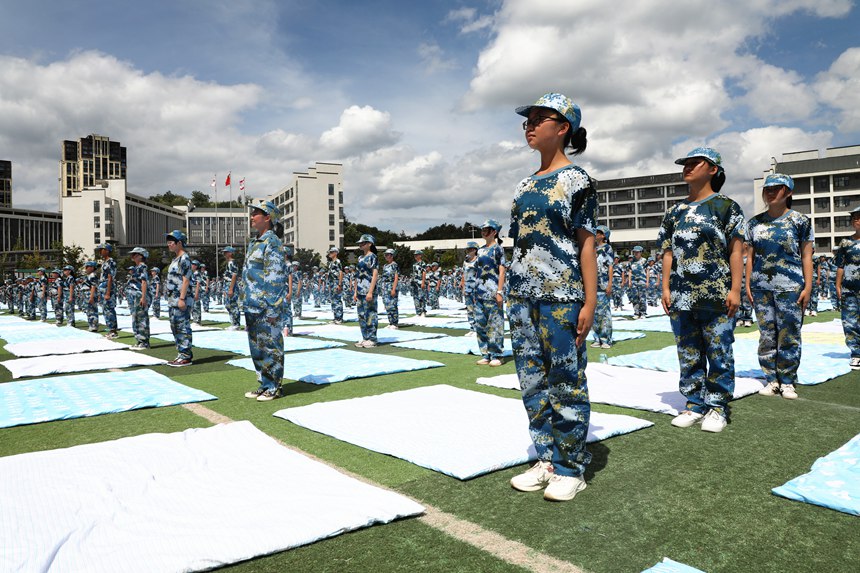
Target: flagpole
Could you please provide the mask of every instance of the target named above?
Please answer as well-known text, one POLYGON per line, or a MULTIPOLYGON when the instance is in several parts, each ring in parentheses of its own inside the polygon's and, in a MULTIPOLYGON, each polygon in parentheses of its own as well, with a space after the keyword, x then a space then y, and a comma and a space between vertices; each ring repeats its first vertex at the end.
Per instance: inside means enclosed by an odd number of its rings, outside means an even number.
POLYGON ((216 221, 215 238, 215 263, 216 277, 219 276, 219 264, 218 247, 220 231, 220 223, 218 215, 218 207, 217 184, 217 172, 214 175, 213 181, 215 205, 215 217, 216 221))

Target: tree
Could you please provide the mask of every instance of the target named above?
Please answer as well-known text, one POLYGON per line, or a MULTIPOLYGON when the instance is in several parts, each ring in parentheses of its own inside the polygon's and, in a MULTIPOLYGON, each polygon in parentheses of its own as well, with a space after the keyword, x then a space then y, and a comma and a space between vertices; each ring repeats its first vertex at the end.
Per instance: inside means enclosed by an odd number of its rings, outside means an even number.
POLYGON ((29 270, 36 269, 40 267, 46 267, 51 266, 49 261, 46 257, 42 256, 38 249, 34 249, 32 253, 22 257, 20 261, 20 268, 29 270))
POLYGON ((320 267, 322 259, 320 254, 312 250, 303 248, 297 248, 294 254, 293 260, 298 261, 299 265, 301 271, 306 272, 310 271, 315 266, 320 267))
POLYGON ((423 261, 428 265, 434 262, 438 262, 439 255, 433 246, 423 248, 423 261))
POLYGON ((449 250, 441 254, 439 263, 443 269, 452 269, 461 265, 464 259, 464 253, 459 249, 449 249, 449 250))
POLYGON ((191 194, 191 200, 190 200, 194 207, 199 208, 211 207, 212 205, 209 195, 202 192, 198 190, 194 190, 191 194))
POLYGON ((188 198, 184 196, 173 193, 171 190, 169 190, 163 194, 154 195, 149 197, 150 200, 170 206, 183 206, 187 204, 188 198))
POLYGON ((72 266, 77 271, 82 268, 84 262, 83 248, 73 244, 69 246, 65 246, 61 241, 54 241, 51 245, 51 250, 60 251, 61 255, 59 265, 60 267, 68 265, 72 266))
MULTIPOLYGON (((395 250, 394 259, 398 266, 399 271, 401 275, 411 275, 411 269, 414 262, 414 255, 409 247, 402 245, 397 245, 393 247, 395 250)), ((402 276, 400 281, 404 280, 402 276)))

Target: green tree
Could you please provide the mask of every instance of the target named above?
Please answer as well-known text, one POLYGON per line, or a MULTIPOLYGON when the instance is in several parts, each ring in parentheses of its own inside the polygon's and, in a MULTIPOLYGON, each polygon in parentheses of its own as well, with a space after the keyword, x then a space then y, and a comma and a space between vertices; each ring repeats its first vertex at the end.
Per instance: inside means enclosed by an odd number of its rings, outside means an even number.
POLYGON ((52 262, 42 255, 38 249, 34 249, 32 253, 22 257, 20 261, 19 268, 31 270, 32 269, 36 269, 40 267, 50 267, 52 262))
POLYGON ((191 200, 190 200, 194 207, 199 208, 204 208, 212 206, 211 200, 209 195, 202 192, 198 190, 194 190, 191 194, 191 200))
POLYGON ((464 259, 464 252, 459 249, 449 249, 449 250, 441 254, 439 262, 441 267, 445 269, 452 269, 461 265, 464 259))
MULTIPOLYGON (((414 263, 414 255, 409 247, 402 245, 394 245, 395 252, 394 259, 398 266, 399 272, 403 275, 410 275, 413 263, 414 263)), ((402 276, 400 280, 404 280, 402 276)))
POLYGON ((54 241, 51 245, 51 250, 55 250, 61 253, 59 264, 60 267, 68 265, 72 266, 76 271, 81 270, 84 262, 83 248, 73 244, 69 246, 65 246, 61 241, 54 241))
POLYGON ((423 261, 428 265, 434 262, 439 262, 439 253, 437 253, 434 247, 431 246, 423 248, 423 261))
POLYGON ((186 205, 188 201, 187 197, 173 193, 171 190, 169 190, 163 194, 154 195, 149 197, 150 200, 170 206, 179 206, 186 205))
POLYGON ((321 264, 322 258, 320 254, 312 250, 303 248, 297 248, 294 254, 293 260, 298 261, 300 268, 303 272, 310 271, 315 266, 320 266, 321 264))

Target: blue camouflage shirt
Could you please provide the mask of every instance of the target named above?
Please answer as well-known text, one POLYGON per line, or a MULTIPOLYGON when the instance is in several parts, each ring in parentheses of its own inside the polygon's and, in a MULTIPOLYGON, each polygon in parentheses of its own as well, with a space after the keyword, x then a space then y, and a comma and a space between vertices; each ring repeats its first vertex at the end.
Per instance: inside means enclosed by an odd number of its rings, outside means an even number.
POLYGON ((631 286, 643 287, 646 286, 646 267, 644 259, 640 258, 639 260, 634 259, 629 266, 630 277, 631 286))
POLYGON ((115 295, 116 285, 116 261, 112 258, 108 258, 102 262, 101 269, 101 277, 99 285, 100 290, 106 291, 109 277, 112 277, 112 289, 111 296, 115 295))
MULTIPOLYGON (((357 264, 357 270, 355 278, 355 289, 356 293, 359 297, 366 296, 370 290, 374 270, 378 268, 378 262, 377 255, 369 251, 366 255, 359 257, 357 264)), ((378 293, 378 289, 374 289, 373 295, 376 296, 378 293)))
MULTIPOLYGON (((177 308, 181 290, 183 279, 187 278, 190 281, 192 273, 191 268, 191 260, 186 252, 175 258, 170 263, 164 283, 165 296, 169 305, 177 308)), ((190 288, 190 282, 186 292, 186 305, 190 306, 189 302, 194 298, 190 288)))
POLYGON ((127 292, 132 293, 138 296, 142 295, 142 282, 149 279, 147 264, 141 263, 135 266, 130 273, 129 280, 127 287, 127 292))
POLYGON ((285 254, 282 241, 278 238, 272 230, 268 230, 262 235, 252 240, 248 248, 242 276, 245 287, 244 294, 244 307, 247 312, 264 314, 266 318, 280 317, 286 293, 286 283, 285 254))
POLYGON ((584 292, 576 233, 579 228, 595 234, 597 211, 597 198, 586 172, 578 166, 569 165, 545 175, 534 175, 520 181, 515 192, 511 216, 511 236, 514 242, 509 278, 510 296, 560 302, 584 302, 584 292))
POLYGON ((477 285, 476 278, 476 272, 475 268, 476 258, 471 260, 464 260, 463 266, 464 284, 464 293, 468 295, 474 293, 477 285))
POLYGON ((815 239, 810 219, 797 211, 790 210, 778 218, 773 218, 765 212, 751 218, 747 224, 746 239, 754 250, 752 273, 750 280, 750 290, 777 291, 793 291, 804 287, 804 281, 802 265, 802 245, 815 239))
POLYGON ((332 288, 336 288, 339 278, 339 276, 342 271, 342 265, 338 258, 333 260, 329 261, 326 272, 326 277, 329 284, 332 288))
POLYGON ((614 252, 610 244, 605 243, 596 248, 598 278, 597 287, 599 291, 605 291, 609 284, 611 278, 609 275, 609 268, 613 265, 614 259, 614 252))
MULTIPOLYGON (((427 265, 424 261, 414 261, 412 267, 411 280, 414 285, 420 286, 423 278, 427 278, 423 275, 426 273, 427 265)), ((425 284, 426 287, 426 281, 425 284)))
POLYGON ((382 273, 379 279, 380 283, 390 290, 393 286, 395 278, 399 271, 399 268, 396 262, 392 261, 391 263, 386 263, 383 267, 382 273))
POLYGON ((743 241, 745 228, 743 212, 738 204, 724 195, 716 193, 698 202, 682 201, 673 205, 665 214, 658 236, 657 243, 663 252, 671 249, 673 256, 670 279, 671 307, 676 310, 687 310, 698 309, 716 311, 725 311, 725 301, 731 286, 731 273, 729 263, 729 244, 734 237, 743 241))
MULTIPOLYGON (((847 292, 854 294, 860 294, 860 239, 846 238, 841 241, 835 257, 835 264, 829 263, 831 267, 842 268, 843 274, 841 286, 843 294, 847 292)), ((835 272, 831 275, 835 277, 835 272)))
POLYGON ((474 293, 477 299, 486 300, 494 299, 499 289, 499 280, 501 267, 507 267, 507 263, 505 259, 504 251, 497 242, 489 246, 483 246, 478 249, 477 256, 474 267, 475 279, 475 288, 474 293))

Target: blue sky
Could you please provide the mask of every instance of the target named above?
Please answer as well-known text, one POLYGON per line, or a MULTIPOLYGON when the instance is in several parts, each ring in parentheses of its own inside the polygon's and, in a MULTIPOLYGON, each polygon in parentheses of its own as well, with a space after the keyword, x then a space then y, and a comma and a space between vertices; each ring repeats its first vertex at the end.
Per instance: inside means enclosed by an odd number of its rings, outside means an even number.
POLYGON ((57 169, 60 141, 99 132, 121 142, 129 148, 129 191, 140 195, 205 190, 214 173, 246 178, 248 190, 258 197, 275 192, 316 160, 344 162, 346 214, 350 219, 395 230, 418 231, 431 225, 492 217, 506 221, 515 184, 537 167, 512 110, 551 90, 568 94, 581 105, 590 145, 578 161, 597 179, 673 171, 672 159, 701 144, 716 146, 724 156, 730 180, 725 189, 750 211, 752 179, 784 152, 860 143, 860 16, 852 0, 619 1, 506 0, 397 2, 391 1, 252 1, 50 2, 7 2, 0 28, 0 158, 13 160, 15 207, 57 210, 57 169))

